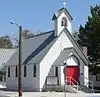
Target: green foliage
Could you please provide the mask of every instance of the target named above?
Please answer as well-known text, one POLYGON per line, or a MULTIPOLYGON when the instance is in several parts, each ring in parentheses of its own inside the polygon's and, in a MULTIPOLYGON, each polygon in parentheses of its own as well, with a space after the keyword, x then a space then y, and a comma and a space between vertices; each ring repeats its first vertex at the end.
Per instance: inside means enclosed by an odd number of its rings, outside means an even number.
MULTIPOLYGON (((22 41, 25 41, 23 40, 29 37, 34 36, 34 35, 30 30, 26 29, 25 28, 22 32, 22 41)), ((15 48, 17 48, 19 43, 19 39, 18 38, 20 37, 13 37, 12 40, 16 43, 13 44, 15 48)))
POLYGON ((89 60, 95 63, 98 62, 100 62, 100 5, 97 5, 94 7, 91 6, 90 8, 91 14, 91 16, 88 16, 88 19, 84 27, 81 25, 79 29, 79 34, 78 37, 79 35, 79 40, 78 41, 81 46, 87 46, 88 48, 88 55, 94 60, 89 60))
POLYGON ((30 30, 26 29, 25 28, 22 32, 22 37, 25 38, 29 37, 34 35, 30 30))
POLYGON ((6 36, 0 37, 0 48, 12 48, 12 46, 13 46, 9 36, 7 34, 6 36))

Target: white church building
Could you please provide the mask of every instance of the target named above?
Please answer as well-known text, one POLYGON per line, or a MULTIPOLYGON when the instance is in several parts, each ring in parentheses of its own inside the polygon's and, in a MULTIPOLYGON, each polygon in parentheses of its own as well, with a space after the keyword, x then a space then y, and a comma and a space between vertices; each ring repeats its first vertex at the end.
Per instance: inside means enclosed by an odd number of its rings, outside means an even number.
MULTIPOLYGON (((68 85, 71 78, 71 83, 75 84, 79 83, 81 85, 86 85, 87 87, 88 80, 85 79, 88 79, 88 68, 89 62, 82 50, 75 41, 71 33, 72 33, 72 26, 71 21, 72 23, 72 18, 66 8, 62 8, 55 14, 54 14, 52 19, 54 23, 54 28, 53 30, 26 38, 22 43, 22 86, 23 90, 37 91, 41 91, 49 85, 64 85, 65 83, 68 85)), ((18 87, 18 49, 16 49, 16 50, 7 62, 5 70, 6 70, 6 84, 8 89, 17 89, 18 87)))

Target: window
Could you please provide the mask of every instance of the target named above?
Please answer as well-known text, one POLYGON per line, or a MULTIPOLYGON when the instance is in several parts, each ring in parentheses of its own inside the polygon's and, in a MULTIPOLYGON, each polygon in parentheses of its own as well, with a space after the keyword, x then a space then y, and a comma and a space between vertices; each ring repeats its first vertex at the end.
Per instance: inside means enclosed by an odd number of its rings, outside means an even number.
POLYGON ((15 77, 18 77, 18 69, 16 65, 15 72, 15 77))
POLYGON ((96 77, 96 81, 100 81, 100 74, 97 74, 96 77))
POLYGON ((62 27, 64 25, 64 21, 62 19, 61 24, 62 27))
POLYGON ((27 69, 25 64, 24 69, 24 77, 28 76, 27 75, 27 69))
POLYGON ((8 67, 8 77, 10 77, 10 67, 8 67))
POLYGON ((66 17, 63 17, 61 22, 61 26, 67 26, 67 21, 66 17))
POLYGON ((0 82, 3 81, 3 75, 0 75, 0 82))
POLYGON ((4 71, 4 81, 6 81, 6 71, 4 71))
POLYGON ((33 77, 36 77, 36 75, 37 69, 36 71, 37 67, 36 69, 36 64, 34 64, 33 71, 33 77))
POLYGON ((58 67, 55 67, 55 76, 58 77, 58 67))

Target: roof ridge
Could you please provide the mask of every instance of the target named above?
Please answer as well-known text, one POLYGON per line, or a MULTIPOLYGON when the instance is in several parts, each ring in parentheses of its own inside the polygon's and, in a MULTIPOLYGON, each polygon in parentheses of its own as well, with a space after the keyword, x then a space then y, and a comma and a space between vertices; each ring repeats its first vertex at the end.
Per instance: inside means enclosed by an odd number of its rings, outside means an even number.
POLYGON ((66 11, 68 15, 71 19, 72 21, 73 19, 71 15, 67 9, 66 8, 62 8, 58 10, 58 13, 64 11, 66 11))
POLYGON ((31 36, 24 38, 27 39, 32 38, 38 36, 46 34, 53 32, 55 31, 53 30, 46 32, 42 32, 38 34, 31 36))

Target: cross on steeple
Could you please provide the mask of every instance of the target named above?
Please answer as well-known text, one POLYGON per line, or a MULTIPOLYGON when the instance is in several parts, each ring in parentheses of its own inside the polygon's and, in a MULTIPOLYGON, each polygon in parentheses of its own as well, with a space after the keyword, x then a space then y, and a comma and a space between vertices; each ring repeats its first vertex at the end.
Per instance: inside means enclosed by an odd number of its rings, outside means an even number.
POLYGON ((63 4, 64 6, 65 9, 67 4, 66 1, 67 0, 64 0, 63 4))

